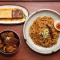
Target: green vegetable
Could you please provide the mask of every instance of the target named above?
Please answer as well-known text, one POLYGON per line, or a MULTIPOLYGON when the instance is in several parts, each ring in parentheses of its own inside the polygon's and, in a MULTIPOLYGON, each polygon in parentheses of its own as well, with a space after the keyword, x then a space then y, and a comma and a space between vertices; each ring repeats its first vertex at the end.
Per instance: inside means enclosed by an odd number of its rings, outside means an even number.
POLYGON ((24 14, 24 15, 25 20, 27 16, 24 14))
POLYGON ((4 52, 7 46, 4 46, 3 48, 4 52))
POLYGON ((46 38, 48 37, 49 29, 47 28, 46 27, 42 33, 43 37, 46 38))

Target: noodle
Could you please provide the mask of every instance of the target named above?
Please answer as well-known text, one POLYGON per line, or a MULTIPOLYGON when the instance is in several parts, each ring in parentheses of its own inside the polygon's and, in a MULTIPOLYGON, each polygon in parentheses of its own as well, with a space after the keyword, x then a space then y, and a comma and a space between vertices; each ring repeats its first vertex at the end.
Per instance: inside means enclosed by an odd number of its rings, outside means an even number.
POLYGON ((44 16, 44 17, 39 17, 33 23, 31 26, 29 31, 30 36, 33 41, 36 45, 43 46, 43 47, 50 47, 56 44, 57 44, 57 41, 59 36, 59 32, 55 30, 55 28, 54 28, 54 21, 52 17, 47 17, 47 16, 44 16), (46 32, 44 33, 45 30, 47 30, 48 33, 46 34, 46 32), (48 25, 50 27, 50 30, 49 29, 46 25, 48 25), (51 32, 52 34, 49 33, 51 29, 51 32), (51 38, 51 35, 53 36, 53 38, 51 38), (42 32, 43 32, 43 35, 42 32), (47 30, 48 29, 48 30, 47 30), (45 35, 44 34, 45 34, 45 35))

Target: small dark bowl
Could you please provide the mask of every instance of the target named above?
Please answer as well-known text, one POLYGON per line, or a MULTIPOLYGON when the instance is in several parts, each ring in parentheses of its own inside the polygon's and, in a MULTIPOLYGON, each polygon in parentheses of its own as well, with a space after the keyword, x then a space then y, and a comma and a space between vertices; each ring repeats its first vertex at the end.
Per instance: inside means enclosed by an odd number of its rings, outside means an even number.
POLYGON ((9 30, 6 30, 2 32, 1 31, 0 36, 2 33, 9 32, 13 32, 18 40, 19 40, 18 45, 18 47, 15 51, 8 53, 1 50, 0 51, 4 54, 13 54, 19 49, 20 45, 20 39, 17 33, 13 31, 9 30))

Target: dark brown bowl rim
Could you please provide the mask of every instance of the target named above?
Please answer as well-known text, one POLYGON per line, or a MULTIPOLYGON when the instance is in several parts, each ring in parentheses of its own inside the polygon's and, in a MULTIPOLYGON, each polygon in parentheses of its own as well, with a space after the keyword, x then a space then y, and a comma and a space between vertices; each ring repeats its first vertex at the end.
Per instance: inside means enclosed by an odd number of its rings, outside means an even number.
POLYGON ((5 32, 12 32, 16 34, 18 38, 19 42, 18 48, 14 51, 9 53, 3 52, 0 48, 0 52, 4 54, 14 54, 16 51, 17 53, 17 51, 19 48, 21 43, 19 35, 14 31, 12 30, 5 30, 1 32, 0 33, 1 34, 5 32))

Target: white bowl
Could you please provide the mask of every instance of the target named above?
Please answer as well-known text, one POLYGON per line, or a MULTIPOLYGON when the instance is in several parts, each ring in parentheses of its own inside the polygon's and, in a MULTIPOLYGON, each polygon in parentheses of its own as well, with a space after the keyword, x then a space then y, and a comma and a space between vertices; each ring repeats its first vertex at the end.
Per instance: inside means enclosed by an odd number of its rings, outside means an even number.
POLYGON ((54 52, 55 52, 60 49, 60 36, 58 39, 57 44, 54 45, 54 46, 47 48, 36 45, 34 43, 29 34, 29 31, 30 27, 34 21, 34 19, 35 21, 37 17, 41 17, 46 16, 51 17, 55 20, 60 20, 60 14, 57 12, 53 10, 49 9, 43 9, 39 10, 35 12, 34 12, 26 19, 23 29, 24 40, 25 39, 27 44, 30 48, 36 52, 44 54, 48 54, 54 52))

